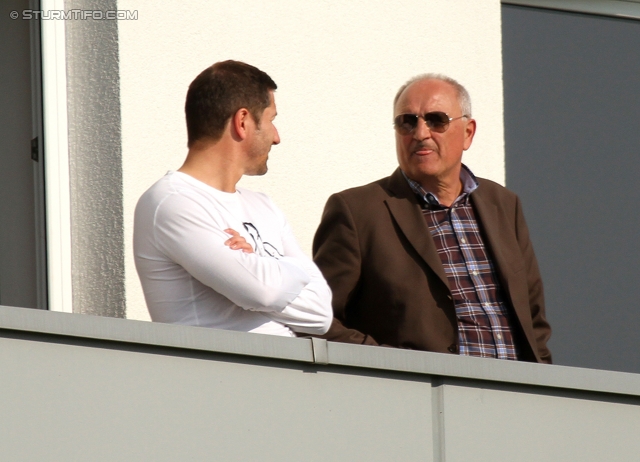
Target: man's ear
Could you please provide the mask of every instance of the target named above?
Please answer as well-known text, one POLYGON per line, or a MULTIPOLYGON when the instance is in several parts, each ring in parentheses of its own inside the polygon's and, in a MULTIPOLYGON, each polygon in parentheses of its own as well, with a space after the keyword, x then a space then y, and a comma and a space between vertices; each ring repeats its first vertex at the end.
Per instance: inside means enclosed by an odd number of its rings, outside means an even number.
POLYGON ((471 145, 474 136, 476 131, 476 123, 475 119, 469 119, 465 127, 464 136, 465 137, 463 150, 468 150, 471 145))
POLYGON ((251 116, 249 112, 246 108, 241 108, 234 114, 231 120, 231 128, 234 133, 239 139, 243 140, 247 137, 248 131, 247 133, 248 128, 247 124, 251 116))

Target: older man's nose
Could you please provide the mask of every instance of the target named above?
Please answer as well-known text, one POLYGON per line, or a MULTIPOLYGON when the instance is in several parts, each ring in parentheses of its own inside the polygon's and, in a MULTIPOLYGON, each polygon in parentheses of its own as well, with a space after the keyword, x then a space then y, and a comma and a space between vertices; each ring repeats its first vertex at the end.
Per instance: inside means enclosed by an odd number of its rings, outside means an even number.
POLYGON ((413 131, 413 137, 417 140, 421 140, 426 139, 431 137, 431 131, 425 121, 422 117, 420 117, 417 124, 415 129, 413 131))

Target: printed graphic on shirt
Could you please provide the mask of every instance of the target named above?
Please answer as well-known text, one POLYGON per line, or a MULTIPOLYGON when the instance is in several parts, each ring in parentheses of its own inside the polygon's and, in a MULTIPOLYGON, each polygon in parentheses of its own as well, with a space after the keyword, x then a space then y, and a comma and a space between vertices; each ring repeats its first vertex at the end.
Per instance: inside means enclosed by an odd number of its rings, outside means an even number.
POLYGON ((278 259, 284 256, 271 243, 263 241, 260 234, 258 230, 252 223, 248 222, 242 222, 245 229, 249 234, 253 240, 255 252, 261 256, 269 256, 278 259))

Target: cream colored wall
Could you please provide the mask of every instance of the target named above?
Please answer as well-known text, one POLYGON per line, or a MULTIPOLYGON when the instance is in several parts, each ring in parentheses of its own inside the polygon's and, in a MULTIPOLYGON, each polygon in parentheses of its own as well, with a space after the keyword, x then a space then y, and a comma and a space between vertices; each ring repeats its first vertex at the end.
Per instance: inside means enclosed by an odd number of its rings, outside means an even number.
POLYGON ((331 193, 370 182, 391 173, 396 166, 393 129, 391 125, 392 99, 399 86, 412 76, 426 72, 443 72, 461 81, 471 93, 478 130, 473 146, 463 160, 479 175, 504 183, 504 164, 500 0, 405 0, 397 3, 386 0, 331 0, 303 1, 284 0, 184 1, 171 8, 164 2, 120 0, 119 10, 138 10, 137 21, 119 21, 119 37, 122 132, 127 318, 149 319, 132 258, 132 217, 138 197, 167 170, 179 168, 186 153, 186 133, 183 111, 184 99, 188 85, 199 72, 218 60, 234 59, 248 62, 269 73, 279 86, 275 97, 279 115, 276 120, 282 142, 271 150, 268 175, 243 179, 241 185, 265 192, 284 210, 303 249, 310 254, 312 239, 326 200, 331 193))

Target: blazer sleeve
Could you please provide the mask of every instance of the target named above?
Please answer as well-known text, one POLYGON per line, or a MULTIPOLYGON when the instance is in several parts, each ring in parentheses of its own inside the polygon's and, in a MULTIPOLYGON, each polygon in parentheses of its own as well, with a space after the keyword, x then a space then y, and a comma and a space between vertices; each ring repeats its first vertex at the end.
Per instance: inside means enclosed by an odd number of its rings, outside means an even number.
POLYGON ((543 285, 537 261, 530 238, 528 228, 525 221, 520 199, 517 197, 516 208, 516 227, 517 239, 520 246, 526 267, 527 275, 527 282, 529 293, 529 306, 531 315, 534 338, 536 343, 537 353, 541 362, 550 364, 552 362, 551 353, 547 346, 547 342, 551 335, 551 328, 546 318, 543 285))
POLYGON ((332 304, 334 313, 334 317, 330 330, 322 337, 331 341, 371 345, 379 345, 371 336, 348 327, 347 319, 349 302, 356 292, 358 288, 361 275, 361 251, 358 231, 350 207, 342 195, 338 193, 333 195, 329 198, 325 207, 319 227, 314 237, 313 248, 314 261, 320 269, 328 283, 333 293, 332 304))

